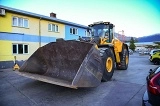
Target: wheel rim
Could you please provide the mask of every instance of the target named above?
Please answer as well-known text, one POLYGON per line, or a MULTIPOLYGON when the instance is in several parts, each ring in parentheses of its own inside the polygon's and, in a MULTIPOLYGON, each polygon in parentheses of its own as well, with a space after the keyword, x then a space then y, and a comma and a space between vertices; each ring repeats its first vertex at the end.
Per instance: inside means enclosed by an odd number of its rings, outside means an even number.
POLYGON ((108 58, 107 58, 106 62, 106 66, 107 72, 111 72, 112 71, 113 61, 111 57, 110 57, 108 58))
POLYGON ((126 57, 126 65, 127 65, 129 60, 127 54, 126 57))

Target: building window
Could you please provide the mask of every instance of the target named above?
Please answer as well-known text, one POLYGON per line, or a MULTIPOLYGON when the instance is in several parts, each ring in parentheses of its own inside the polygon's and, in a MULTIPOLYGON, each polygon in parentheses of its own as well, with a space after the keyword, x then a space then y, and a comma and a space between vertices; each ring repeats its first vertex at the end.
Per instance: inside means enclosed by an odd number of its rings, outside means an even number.
POLYGON ((70 34, 78 35, 78 29, 76 28, 70 28, 70 34))
POLYGON ((21 27, 28 28, 29 23, 28 25, 28 19, 23 18, 19 17, 15 17, 15 15, 12 19, 12 25, 14 26, 21 27))
POLYGON ((13 22, 12 25, 14 26, 18 26, 18 17, 13 17, 12 22, 13 22))
POLYGON ((18 25, 19 27, 23 27, 23 18, 18 18, 18 25))
POLYGON ((26 44, 12 44, 12 50, 13 54, 28 54, 29 52, 28 53, 29 49, 28 51, 29 47, 28 46, 30 45, 26 44))
POLYGON ((17 45, 13 44, 12 46, 13 52, 13 54, 16 54, 17 52, 17 45))
POLYGON ((28 45, 24 45, 24 53, 28 53, 28 45))
POLYGON ((58 25, 52 24, 48 24, 48 31, 57 32, 59 31, 58 25))
POLYGON ((28 24, 28 19, 23 19, 24 27, 28 28, 29 27, 28 24))
POLYGON ((51 29, 52 25, 53 24, 48 24, 48 31, 52 31, 52 27, 51 29))

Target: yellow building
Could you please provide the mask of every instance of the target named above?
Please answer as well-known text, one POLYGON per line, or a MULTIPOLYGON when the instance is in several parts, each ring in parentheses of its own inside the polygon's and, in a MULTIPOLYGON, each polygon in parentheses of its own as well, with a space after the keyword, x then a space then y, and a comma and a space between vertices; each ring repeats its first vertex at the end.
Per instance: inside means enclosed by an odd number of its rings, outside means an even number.
POLYGON ((33 13, 13 8, 0 5, 0 69, 3 68, 11 68, 14 64, 14 57, 16 57, 16 62, 20 65, 33 53, 40 47, 50 42, 55 42, 57 38, 62 38, 66 40, 73 39, 78 39, 79 36, 85 36, 87 30, 87 26, 82 25, 67 21, 58 19, 56 18, 56 14, 52 13, 50 13, 50 17, 33 13))

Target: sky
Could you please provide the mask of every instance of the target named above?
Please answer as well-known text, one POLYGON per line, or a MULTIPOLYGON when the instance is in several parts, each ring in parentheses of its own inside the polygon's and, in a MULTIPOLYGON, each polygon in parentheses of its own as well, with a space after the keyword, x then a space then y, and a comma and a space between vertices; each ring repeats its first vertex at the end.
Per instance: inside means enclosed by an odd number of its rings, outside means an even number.
POLYGON ((47 16, 52 12, 53 12, 57 14, 57 18, 60 19, 80 24, 84 25, 88 25, 93 23, 94 22, 102 21, 106 22, 108 21, 114 24, 115 26, 115 30, 117 33, 123 30, 124 30, 124 34, 127 36, 138 37, 146 36, 158 33, 160 33, 160 0, 0 0, 0 5, 2 5, 10 7, 27 11, 47 16))

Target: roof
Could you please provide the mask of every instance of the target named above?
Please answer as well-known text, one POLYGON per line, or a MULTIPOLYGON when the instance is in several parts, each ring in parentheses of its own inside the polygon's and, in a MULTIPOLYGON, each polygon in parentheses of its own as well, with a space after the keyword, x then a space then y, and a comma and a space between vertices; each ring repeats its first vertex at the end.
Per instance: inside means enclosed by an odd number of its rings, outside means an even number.
POLYGON ((16 13, 17 13, 29 16, 39 18, 48 20, 61 23, 64 24, 70 25, 83 28, 87 28, 88 26, 83 25, 71 22, 59 19, 47 16, 34 13, 26 11, 13 8, 1 5, 0 4, 0 8, 3 9, 4 9, 11 12, 16 13))

